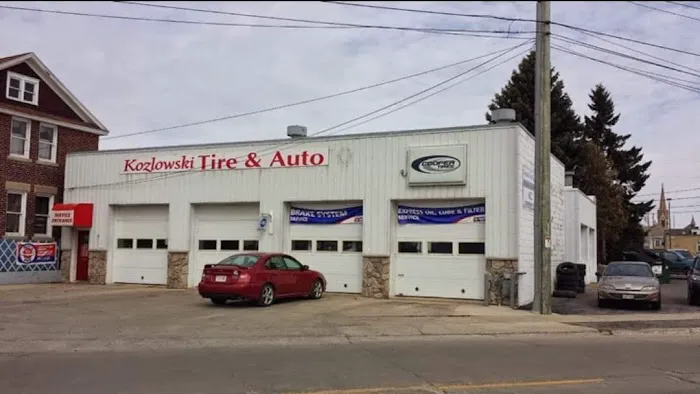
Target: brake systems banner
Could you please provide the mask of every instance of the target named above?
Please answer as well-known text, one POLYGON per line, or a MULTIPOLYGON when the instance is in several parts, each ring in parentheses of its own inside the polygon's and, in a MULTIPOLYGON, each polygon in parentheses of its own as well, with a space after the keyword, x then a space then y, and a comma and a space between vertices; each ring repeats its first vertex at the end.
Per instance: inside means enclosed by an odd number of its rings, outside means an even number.
POLYGON ((339 224, 362 223, 363 213, 363 207, 360 206, 346 208, 327 210, 315 210, 302 208, 292 207, 290 211, 290 224, 339 224))
POLYGON ((431 208, 413 207, 398 205, 398 224, 449 224, 464 223, 485 222, 485 203, 479 204, 466 206, 445 208, 431 208))
POLYGON ((16 262, 23 265, 34 264, 52 264, 57 262, 57 245, 55 242, 49 243, 25 242, 16 242, 16 262))

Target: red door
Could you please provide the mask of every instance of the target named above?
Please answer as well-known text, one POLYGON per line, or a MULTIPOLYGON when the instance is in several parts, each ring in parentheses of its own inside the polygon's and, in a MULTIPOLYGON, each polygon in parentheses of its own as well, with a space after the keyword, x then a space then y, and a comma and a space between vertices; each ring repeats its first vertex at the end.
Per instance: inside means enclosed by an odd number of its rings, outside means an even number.
POLYGON ((89 232, 85 231, 79 231, 78 234, 78 252, 77 256, 76 277, 76 281, 88 281, 88 272, 89 250, 89 232))

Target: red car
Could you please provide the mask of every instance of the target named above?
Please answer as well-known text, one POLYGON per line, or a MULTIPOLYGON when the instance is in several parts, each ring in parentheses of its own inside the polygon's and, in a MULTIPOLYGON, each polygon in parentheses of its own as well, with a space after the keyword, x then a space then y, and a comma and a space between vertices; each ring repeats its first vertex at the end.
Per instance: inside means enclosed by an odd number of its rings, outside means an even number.
POLYGON ((311 270, 290 255, 275 253, 243 253, 230 256, 216 264, 210 265, 205 265, 198 289, 200 295, 211 300, 215 305, 223 305, 230 299, 238 299, 256 301, 259 306, 270 306, 277 298, 286 298, 307 297, 313 299, 321 298, 326 288, 326 281, 324 276, 319 272, 311 270))

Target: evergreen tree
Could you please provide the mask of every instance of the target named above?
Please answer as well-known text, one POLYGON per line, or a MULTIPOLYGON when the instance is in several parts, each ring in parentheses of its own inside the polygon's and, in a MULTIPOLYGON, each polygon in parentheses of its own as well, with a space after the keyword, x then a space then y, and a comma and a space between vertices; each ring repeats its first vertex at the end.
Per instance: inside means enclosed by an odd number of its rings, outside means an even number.
MULTIPOLYGON (((580 117, 574 112, 572 100, 564 90, 564 84, 558 72, 552 67, 551 73, 551 145, 552 153, 557 157, 569 168, 573 163, 577 152, 576 141, 582 136, 583 128, 580 117)), ((489 106, 490 110, 501 108, 510 108, 516 111, 517 120, 534 136, 535 128, 534 112, 535 106, 535 53, 533 50, 523 59, 516 70, 514 70, 509 81, 494 98, 489 106)), ((490 121, 490 114, 486 113, 486 119, 490 121)))
POLYGON ((649 177, 648 170, 652 161, 644 161, 641 147, 634 146, 630 148, 625 147, 631 135, 627 134, 618 134, 612 129, 620 119, 620 114, 615 114, 615 106, 610 94, 602 84, 598 84, 589 95, 591 101, 588 106, 592 113, 591 116, 585 116, 584 138, 598 145, 607 158, 616 176, 615 180, 622 188, 624 195, 625 216, 621 239, 615 243, 615 247, 610 253, 613 258, 620 258, 623 251, 627 249, 639 249, 643 244, 644 233, 641 224, 642 218, 652 210, 653 200, 642 202, 631 201, 644 186, 649 177))

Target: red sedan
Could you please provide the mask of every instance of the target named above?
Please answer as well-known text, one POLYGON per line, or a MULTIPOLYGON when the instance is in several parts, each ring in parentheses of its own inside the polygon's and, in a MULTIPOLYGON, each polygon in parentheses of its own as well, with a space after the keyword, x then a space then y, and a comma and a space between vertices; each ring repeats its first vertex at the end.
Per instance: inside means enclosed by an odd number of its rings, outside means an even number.
POLYGON ((255 300, 259 306, 270 306, 276 299, 285 298, 307 297, 313 299, 321 298, 326 287, 325 277, 319 272, 311 270, 290 255, 275 253, 243 253, 230 256, 216 264, 210 265, 205 265, 198 289, 200 295, 211 300, 215 305, 223 305, 230 299, 255 300))

